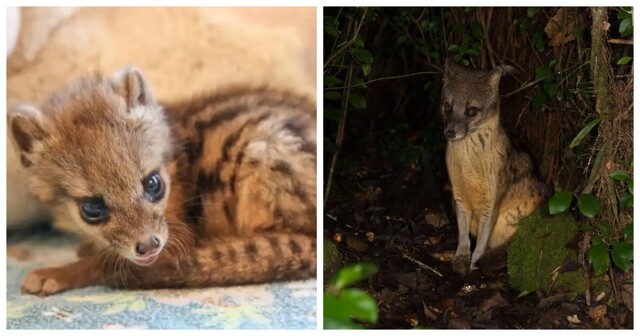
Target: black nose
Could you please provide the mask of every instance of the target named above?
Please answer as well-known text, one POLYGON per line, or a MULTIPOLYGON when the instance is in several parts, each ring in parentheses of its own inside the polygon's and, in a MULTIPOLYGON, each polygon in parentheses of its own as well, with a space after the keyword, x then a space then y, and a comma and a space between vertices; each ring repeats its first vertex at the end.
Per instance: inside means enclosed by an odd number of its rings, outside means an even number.
POLYGON ((445 136, 450 139, 455 137, 455 131, 451 129, 449 129, 445 131, 445 136))
POLYGON ((160 239, 155 236, 151 236, 148 240, 147 242, 137 242, 136 245, 136 251, 137 255, 143 257, 151 255, 157 252, 159 247, 160 247, 160 239))

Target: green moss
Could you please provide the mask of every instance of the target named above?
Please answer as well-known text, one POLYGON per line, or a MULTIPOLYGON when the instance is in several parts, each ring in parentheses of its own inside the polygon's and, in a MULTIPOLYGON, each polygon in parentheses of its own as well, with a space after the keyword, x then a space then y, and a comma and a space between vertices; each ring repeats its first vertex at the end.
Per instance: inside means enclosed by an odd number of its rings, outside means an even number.
POLYGON ((341 258, 340 253, 337 248, 334 242, 330 240, 325 238, 323 241, 323 271, 325 283, 338 269, 341 265, 341 258))
MULTIPOLYGON (((508 270, 511 287, 527 293, 539 289, 546 291, 551 281, 551 274, 557 267, 561 265, 567 256, 575 260, 577 251, 564 247, 574 236, 579 225, 572 216, 568 214, 549 215, 544 206, 520 221, 520 226, 509 248, 508 259, 508 270)), ((554 288, 565 287, 574 292, 584 292, 584 280, 581 269, 559 275, 554 288)))

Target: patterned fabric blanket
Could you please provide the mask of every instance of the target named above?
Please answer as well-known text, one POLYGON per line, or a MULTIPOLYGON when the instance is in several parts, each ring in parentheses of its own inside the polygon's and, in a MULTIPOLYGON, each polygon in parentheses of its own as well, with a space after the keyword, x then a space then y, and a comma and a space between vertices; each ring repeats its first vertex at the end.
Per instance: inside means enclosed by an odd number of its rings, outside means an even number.
POLYGON ((35 232, 9 232, 7 243, 7 329, 202 329, 206 328, 223 329, 239 328, 248 329, 316 329, 316 280, 310 280, 260 285, 184 290, 152 290, 144 291, 116 290, 103 287, 92 287, 70 291, 44 298, 20 294, 20 285, 28 271, 38 267, 59 265, 73 261, 79 243, 70 235, 41 228, 35 232))

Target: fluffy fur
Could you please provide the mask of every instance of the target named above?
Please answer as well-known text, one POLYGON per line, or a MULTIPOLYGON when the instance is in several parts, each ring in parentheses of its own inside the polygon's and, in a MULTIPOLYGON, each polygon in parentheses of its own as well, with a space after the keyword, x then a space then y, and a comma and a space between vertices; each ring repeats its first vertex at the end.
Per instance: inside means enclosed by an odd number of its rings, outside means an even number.
POLYGON ((83 248, 81 261, 66 266, 36 270, 28 274, 22 287, 25 292, 42 295, 94 284, 133 287, 190 287, 237 284, 308 277, 315 274, 316 148, 315 103, 292 94, 264 89, 236 89, 205 96, 201 99, 171 105, 164 109, 158 105, 147 82, 139 70, 126 68, 109 78, 98 76, 82 78, 56 93, 43 104, 41 109, 28 105, 19 105, 10 111, 10 129, 22 163, 31 173, 29 189, 38 199, 52 208, 56 223, 83 234, 90 242, 90 248, 83 248), (81 201, 89 198, 101 198, 109 211, 108 219, 98 224, 87 222, 81 215, 81 201), (166 186, 165 197, 152 202, 144 195, 143 180, 156 171, 166 186), (159 258, 148 267, 135 248, 150 237, 159 239, 159 258))
POLYGON ((545 197, 547 191, 529 155, 515 148, 500 123, 500 99, 498 90, 500 78, 507 68, 499 67, 491 71, 470 70, 447 62, 445 66, 444 82, 441 105, 441 112, 445 125, 444 132, 447 139, 446 161, 455 203, 459 234, 457 251, 452 261, 454 269, 459 273, 465 274, 471 269, 475 269, 477 263, 487 250, 505 246, 517 230, 519 219, 533 212, 545 197), (469 234, 477 237, 476 246, 471 255, 469 234))

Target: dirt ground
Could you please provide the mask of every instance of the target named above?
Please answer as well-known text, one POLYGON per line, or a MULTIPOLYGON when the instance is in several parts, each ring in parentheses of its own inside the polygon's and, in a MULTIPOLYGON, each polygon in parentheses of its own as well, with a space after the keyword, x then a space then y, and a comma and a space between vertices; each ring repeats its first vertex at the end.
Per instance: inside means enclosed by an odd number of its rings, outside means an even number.
MULTIPOLYGON (((367 261, 379 265, 379 272, 371 279, 361 282, 356 286, 374 295, 379 304, 379 323, 365 327, 386 329, 427 328, 470 328, 491 329, 500 328, 523 329, 541 328, 562 329, 633 328, 633 314, 624 303, 611 299, 611 290, 593 294, 594 302, 588 307, 583 293, 574 298, 557 290, 547 294, 541 291, 518 297, 520 293, 509 287, 506 268, 490 275, 477 271, 464 279, 452 271, 449 259, 455 251, 457 243, 457 229, 454 215, 451 211, 451 197, 446 176, 437 169, 430 170, 419 164, 411 166, 399 163, 395 158, 374 150, 368 151, 355 145, 341 153, 343 165, 336 173, 331 196, 325 207, 324 236, 336 242, 342 258, 342 265, 367 261)), ((632 298, 632 290, 626 294, 632 298)))

